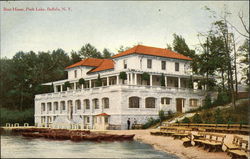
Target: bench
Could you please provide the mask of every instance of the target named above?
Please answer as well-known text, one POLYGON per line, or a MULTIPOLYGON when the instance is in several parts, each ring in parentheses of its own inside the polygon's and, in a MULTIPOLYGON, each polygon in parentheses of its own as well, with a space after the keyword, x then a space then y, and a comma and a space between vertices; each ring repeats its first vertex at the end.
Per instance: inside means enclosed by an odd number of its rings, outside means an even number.
POLYGON ((183 142, 183 146, 188 147, 192 146, 191 142, 192 140, 192 134, 189 132, 187 137, 185 137, 181 139, 183 142))
POLYGON ((222 145, 224 144, 224 140, 226 136, 225 135, 221 135, 209 133, 199 133, 203 136, 202 137, 198 139, 194 139, 195 145, 203 146, 205 148, 203 149, 208 149, 209 152, 214 151, 214 152, 221 151, 222 151, 222 145))
POLYGON ((232 143, 229 143, 225 144, 227 143, 224 144, 226 148, 227 153, 229 150, 239 149, 240 144, 240 140, 242 140, 242 137, 241 137, 234 135, 232 143))
POLYGON ((175 133, 176 129, 177 128, 169 127, 161 127, 159 131, 150 132, 151 136, 152 135, 160 136, 159 135, 169 136, 174 133, 175 133))
POLYGON ((248 142, 247 140, 240 140, 240 145, 239 149, 228 150, 228 154, 233 158, 242 159, 247 159, 249 157, 248 142))
POLYGON ((180 129, 176 130, 176 132, 171 135, 175 138, 173 139, 180 139, 190 136, 190 134, 192 130, 190 129, 184 128, 186 129, 180 129))

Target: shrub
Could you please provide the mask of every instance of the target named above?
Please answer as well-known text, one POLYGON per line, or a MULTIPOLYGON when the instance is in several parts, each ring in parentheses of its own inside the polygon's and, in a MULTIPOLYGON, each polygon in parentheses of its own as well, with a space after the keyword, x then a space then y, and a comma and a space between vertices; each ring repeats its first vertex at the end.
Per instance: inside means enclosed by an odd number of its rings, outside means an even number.
POLYGON ((190 119, 186 117, 182 120, 182 123, 190 123, 190 119))
POLYGON ((162 110, 161 109, 158 113, 160 121, 160 126, 162 122, 165 118, 164 111, 162 110))
POLYGON ((84 85, 85 84, 85 80, 82 78, 80 78, 78 82, 80 85, 84 85))
POLYGON ((121 79, 122 79, 124 85, 124 80, 128 79, 127 78, 127 74, 124 72, 120 72, 119 77, 121 79))
POLYGON ((150 75, 148 73, 144 72, 142 75, 142 80, 147 81, 151 80, 150 79, 150 75))
POLYGON ((212 106, 211 96, 210 95, 206 95, 205 100, 204 106, 202 106, 206 109, 213 107, 212 106))
POLYGON ((149 128, 150 126, 154 125, 159 122, 160 122, 160 121, 159 117, 158 119, 153 119, 155 118, 150 117, 146 123, 142 125, 142 128, 145 129, 149 128))
POLYGON ((218 94, 217 98, 214 103, 213 105, 215 106, 224 105, 230 102, 230 96, 227 92, 223 91, 220 91, 218 94))
POLYGON ((70 88, 70 83, 68 81, 64 83, 64 90, 68 88, 69 86, 70 88))
POLYGON ((197 112, 192 118, 192 123, 202 123, 202 121, 201 117, 197 112))
POLYGON ((223 124, 225 122, 222 115, 221 111, 218 107, 218 109, 216 109, 215 114, 215 120, 216 124, 223 124))

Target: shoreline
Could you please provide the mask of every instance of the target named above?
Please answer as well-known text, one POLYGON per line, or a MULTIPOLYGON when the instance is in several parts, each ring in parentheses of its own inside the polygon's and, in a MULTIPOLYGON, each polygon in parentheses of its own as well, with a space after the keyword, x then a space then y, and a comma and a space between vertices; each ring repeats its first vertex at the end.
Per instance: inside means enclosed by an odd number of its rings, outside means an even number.
MULTIPOLYGON (((145 143, 145 144, 149 144, 156 150, 158 150, 178 157, 182 159, 231 159, 231 157, 225 152, 209 152, 200 147, 194 146, 188 147, 184 147, 183 144, 182 140, 176 139, 175 141, 172 137, 162 136, 156 136, 150 135, 150 131, 154 131, 158 129, 146 129, 144 130, 109 130, 105 131, 105 133, 114 134, 125 134, 123 135, 135 134, 134 140, 145 143)), ((227 136, 225 139, 225 143, 231 143, 233 139, 233 134, 226 134, 227 136)), ((243 137, 244 139, 248 139, 250 137, 246 135, 237 135, 243 137)), ((222 149, 225 150, 225 146, 223 146, 222 149)))

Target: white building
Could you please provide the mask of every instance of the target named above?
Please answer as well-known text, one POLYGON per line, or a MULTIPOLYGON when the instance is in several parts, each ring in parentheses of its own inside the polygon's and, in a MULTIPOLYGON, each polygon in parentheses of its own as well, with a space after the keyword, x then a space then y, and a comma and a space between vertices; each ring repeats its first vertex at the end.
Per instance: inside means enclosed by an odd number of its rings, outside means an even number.
MULTIPOLYGON (((177 112, 182 112, 199 107, 202 103, 205 97, 205 90, 188 88, 190 76, 191 76, 190 64, 192 59, 181 54, 164 49, 138 45, 126 51, 113 56, 112 59, 103 59, 87 58, 64 69, 68 72, 68 79, 53 82, 54 89, 54 93, 40 94, 35 96, 35 123, 39 125, 54 125, 62 123, 67 124, 78 124, 85 128, 96 129, 105 129, 109 125, 113 125, 126 130, 127 120, 129 117, 132 124, 135 118, 138 124, 146 123, 149 117, 158 118, 158 114, 159 110, 177 112), (123 80, 119 76, 121 72, 127 75, 127 79, 123 80), (150 80, 143 80, 142 74, 146 72, 150 80), (102 85, 97 87, 98 76, 100 76, 102 85), (70 82, 70 86, 65 90, 64 85, 66 81, 70 82), (84 86, 78 83, 82 77, 85 81, 84 86)), ((192 76, 194 78, 199 78, 196 76, 192 76)))

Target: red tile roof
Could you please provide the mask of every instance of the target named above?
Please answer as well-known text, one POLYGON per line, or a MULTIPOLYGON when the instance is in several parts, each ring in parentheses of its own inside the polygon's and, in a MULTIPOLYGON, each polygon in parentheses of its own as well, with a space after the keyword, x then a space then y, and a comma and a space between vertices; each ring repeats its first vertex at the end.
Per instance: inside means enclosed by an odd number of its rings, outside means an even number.
POLYGON ((152 47, 140 45, 138 45, 130 49, 115 55, 111 58, 115 58, 132 54, 139 54, 155 56, 165 57, 170 58, 186 60, 192 60, 192 59, 179 53, 174 52, 170 50, 161 48, 152 47))
POLYGON ((89 58, 85 59, 81 61, 67 67, 64 69, 67 69, 79 66, 86 66, 95 67, 88 72, 89 73, 102 71, 106 70, 115 68, 114 67, 114 63, 112 59, 102 59, 92 58, 89 58))
POLYGON ((103 59, 92 58, 89 58, 85 59, 81 61, 71 65, 65 68, 67 69, 79 66, 85 66, 96 67, 100 65, 103 61, 103 59))
POLYGON ((98 114, 95 116, 111 116, 105 113, 100 113, 102 114, 98 114))
POLYGON ((93 72, 105 71, 103 70, 113 69, 114 67, 114 61, 110 59, 103 59, 102 63, 97 67, 93 69, 90 71, 88 71, 92 73, 93 72))

